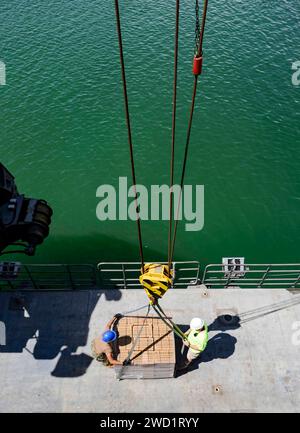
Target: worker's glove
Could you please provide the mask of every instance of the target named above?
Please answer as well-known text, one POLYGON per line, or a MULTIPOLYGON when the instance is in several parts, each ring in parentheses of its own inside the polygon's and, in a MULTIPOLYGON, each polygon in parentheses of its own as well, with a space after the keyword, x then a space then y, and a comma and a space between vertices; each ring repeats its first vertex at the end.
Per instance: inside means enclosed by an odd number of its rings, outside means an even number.
POLYGON ((124 360, 123 365, 124 366, 130 365, 131 363, 131 361, 129 360, 124 360))
POLYGON ((114 317, 117 319, 120 319, 124 316, 120 313, 117 313, 117 315, 116 313, 114 317))

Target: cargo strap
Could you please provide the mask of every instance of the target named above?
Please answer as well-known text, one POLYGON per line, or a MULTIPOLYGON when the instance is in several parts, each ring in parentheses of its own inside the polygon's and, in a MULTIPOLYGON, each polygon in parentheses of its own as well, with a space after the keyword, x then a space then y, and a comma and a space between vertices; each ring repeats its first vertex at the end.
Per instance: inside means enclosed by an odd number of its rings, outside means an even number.
POLYGON ((130 351, 127 356, 127 357, 123 363, 123 364, 118 374, 117 379, 120 380, 123 373, 125 367, 130 363, 130 359, 133 352, 139 340, 146 321, 149 315, 150 311, 150 304, 148 304, 148 307, 147 312, 142 325, 140 329, 136 338, 133 343, 130 351))
POLYGON ((187 337, 175 323, 168 317, 166 315, 162 308, 160 307, 158 303, 154 304, 156 305, 152 305, 153 308, 158 315, 169 328, 180 338, 187 340, 187 337))
POLYGON ((135 309, 131 310, 121 313, 118 313, 122 315, 121 316, 125 317, 127 315, 141 310, 144 309, 150 305, 148 304, 146 304, 142 306, 135 309))

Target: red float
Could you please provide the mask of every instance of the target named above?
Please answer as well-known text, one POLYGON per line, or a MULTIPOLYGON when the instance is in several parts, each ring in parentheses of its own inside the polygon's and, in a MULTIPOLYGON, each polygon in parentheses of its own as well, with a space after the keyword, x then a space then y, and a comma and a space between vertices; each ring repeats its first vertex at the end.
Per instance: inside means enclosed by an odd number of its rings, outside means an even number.
POLYGON ((202 72, 203 57, 202 56, 198 57, 196 56, 194 57, 193 68, 193 74, 196 75, 200 75, 202 72))

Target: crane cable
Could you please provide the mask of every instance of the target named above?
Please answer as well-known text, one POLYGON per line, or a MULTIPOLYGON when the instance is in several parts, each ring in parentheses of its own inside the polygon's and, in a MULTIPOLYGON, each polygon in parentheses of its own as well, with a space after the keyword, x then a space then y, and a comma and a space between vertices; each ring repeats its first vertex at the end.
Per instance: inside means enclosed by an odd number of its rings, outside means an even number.
POLYGON ((177 80, 178 58, 178 50, 179 28, 179 22, 180 0, 176 0, 176 17, 175 26, 174 59, 174 71, 173 94, 172 122, 172 132, 171 149, 170 172, 170 193, 169 216, 169 221, 168 244, 168 269, 170 273, 170 271, 172 262, 171 257, 172 231, 173 209, 173 195, 174 173, 175 145, 176 118, 177 96, 177 80))
POLYGON ((118 36, 120 57, 122 80, 123 84, 124 100, 126 121, 127 125, 128 136, 128 140, 130 152, 132 179, 134 191, 134 198, 136 213, 136 217, 138 233, 139 246, 139 250, 141 262, 142 272, 144 272, 144 260, 142 239, 141 228, 141 224, 137 194, 136 185, 136 179, 134 159, 131 128, 128 99, 127 88, 123 50, 122 35, 120 17, 118 0, 115 0, 115 10, 118 36))
MULTIPOLYGON (((180 185, 179 197, 175 222, 172 236, 173 204, 174 163, 175 149, 176 114, 177 96, 177 78, 178 56, 179 15, 180 0, 176 0, 175 46, 174 55, 174 75, 173 98, 172 127, 171 161, 170 166, 170 197, 169 220, 168 249, 168 266, 170 271, 171 264, 173 260, 178 224, 178 218, 180 210, 182 194, 182 190, 184 182, 193 118, 198 79, 198 75, 195 75, 192 96, 184 155, 180 185)), ((141 224, 136 186, 136 179, 132 139, 131 126, 129 110, 127 87, 123 49, 122 35, 118 0, 115 0, 115 10, 119 45, 121 69, 123 85, 125 112, 128 134, 128 139, 130 154, 132 177, 134 192, 134 199, 135 203, 139 245, 139 249, 142 267, 142 273, 144 269, 144 261, 141 228, 141 224)), ((196 4, 195 8, 196 14, 195 45, 195 51, 196 57, 202 57, 203 49, 202 51, 208 4, 208 0, 204 0, 201 28, 199 22, 199 0, 196 0, 196 4)))
MULTIPOLYGON (((182 194, 182 190, 184 182, 189 147, 191 131, 192 126, 196 95, 197 91, 198 75, 194 75, 194 80, 192 96, 192 103, 191 101, 189 120, 188 124, 186 140, 182 170, 179 195, 176 218, 175 221, 174 226, 172 243, 170 251, 169 263, 172 263, 174 254, 175 244, 177 232, 178 224, 178 218, 180 210, 182 194)), ((195 8, 196 12, 196 18, 195 41, 195 58, 201 58, 202 62, 203 50, 203 43, 206 20, 208 5, 208 0, 204 0, 202 19, 201 28, 199 21, 199 0, 196 0, 196 4, 195 8)))
MULTIPOLYGON (((173 232, 173 237, 172 239, 173 199, 174 167, 175 151, 176 114, 177 96, 177 79, 178 57, 179 16, 180 0, 176 0, 175 46, 174 53, 174 74, 173 97, 172 124, 171 158, 170 165, 170 196, 168 246, 168 266, 169 272, 173 260, 178 224, 178 219, 181 203, 182 190, 184 182, 193 118, 198 80, 198 76, 201 72, 194 74, 194 81, 187 132, 180 184, 180 190, 176 217, 173 232)), ((118 36, 123 87, 126 119, 128 134, 128 140, 130 152, 132 178, 134 190, 139 244, 140 255, 142 267, 142 274, 144 271, 144 261, 140 219, 138 199, 137 200, 136 180, 131 129, 125 69, 119 7, 118 0, 115 0, 115 8, 118 36)), ((208 0, 204 0, 202 22, 200 27, 199 12, 199 0, 196 0, 195 10, 196 14, 195 43, 195 58, 201 61, 202 67, 203 42, 208 4, 208 0)), ((180 329, 164 312, 158 303, 151 305, 159 316, 176 334, 185 339, 185 335, 180 329)))

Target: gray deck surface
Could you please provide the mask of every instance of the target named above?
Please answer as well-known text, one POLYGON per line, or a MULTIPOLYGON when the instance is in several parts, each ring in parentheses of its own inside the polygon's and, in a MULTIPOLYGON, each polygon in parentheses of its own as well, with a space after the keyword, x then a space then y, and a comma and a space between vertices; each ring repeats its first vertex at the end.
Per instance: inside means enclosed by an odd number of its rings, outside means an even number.
MULTIPOLYGON (((146 304, 147 300, 143 290, 22 293, 26 307, 27 313, 12 300, 13 294, 0 293, 0 318, 6 325, 6 342, 1 334, 0 349, 0 412, 174 412, 187 411, 191 412, 238 411, 256 412, 265 411, 300 411, 300 332, 296 333, 300 328, 300 294, 293 294, 285 290, 250 290, 242 289, 208 290, 208 296, 203 296, 203 289, 192 288, 185 290, 170 290, 161 301, 161 306, 178 324, 187 325, 193 316, 202 316, 210 326, 210 340, 200 362, 185 374, 173 379, 117 381, 113 370, 102 366, 90 357, 90 341, 101 332, 104 325, 113 315, 146 304), (240 315, 241 326, 223 325, 217 318, 225 313, 240 315), (220 392, 214 391, 217 385, 220 392)), ((143 314, 142 310, 135 314, 143 314)))

